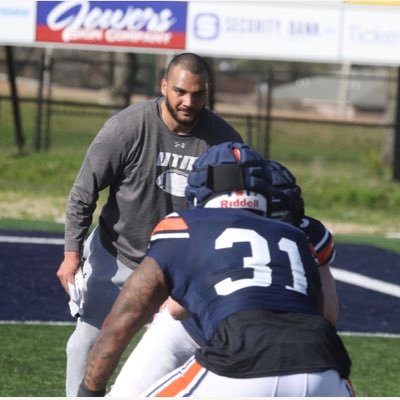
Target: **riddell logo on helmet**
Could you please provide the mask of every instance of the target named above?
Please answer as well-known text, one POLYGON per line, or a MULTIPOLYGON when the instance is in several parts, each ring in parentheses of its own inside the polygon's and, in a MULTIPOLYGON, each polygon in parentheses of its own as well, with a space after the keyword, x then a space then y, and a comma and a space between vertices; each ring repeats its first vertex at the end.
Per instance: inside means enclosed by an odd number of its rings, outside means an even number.
POLYGON ((242 193, 244 192, 233 192, 229 194, 222 194, 215 197, 206 202, 205 207, 208 208, 240 208, 252 210, 258 210, 264 212, 267 210, 267 205, 265 197, 259 194, 252 192, 242 193))
POLYGON ((221 199, 220 202, 220 207, 223 208, 251 208, 258 209, 259 207, 259 203, 258 199, 250 200, 246 198, 238 198, 234 200, 221 199))

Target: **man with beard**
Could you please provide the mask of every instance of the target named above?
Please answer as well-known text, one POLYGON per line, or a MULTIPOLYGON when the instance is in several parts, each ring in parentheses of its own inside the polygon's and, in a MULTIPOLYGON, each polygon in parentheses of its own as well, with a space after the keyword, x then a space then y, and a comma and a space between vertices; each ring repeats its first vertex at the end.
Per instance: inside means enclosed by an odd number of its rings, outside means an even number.
POLYGON ((79 385, 83 378, 87 357, 105 318, 127 278, 144 257, 152 230, 159 220, 171 212, 186 207, 185 190, 187 177, 195 160, 211 146, 228 141, 242 142, 241 137, 230 125, 206 107, 206 102, 210 70, 204 59, 194 53, 184 53, 174 57, 168 66, 161 84, 162 97, 129 106, 108 120, 92 142, 68 198, 65 228, 65 254, 57 275, 63 287, 71 297, 70 306, 72 314, 77 317, 77 325, 67 344, 66 397, 77 396, 79 385), (102 208, 98 224, 83 244, 90 227, 100 191, 109 188, 108 200, 102 208))

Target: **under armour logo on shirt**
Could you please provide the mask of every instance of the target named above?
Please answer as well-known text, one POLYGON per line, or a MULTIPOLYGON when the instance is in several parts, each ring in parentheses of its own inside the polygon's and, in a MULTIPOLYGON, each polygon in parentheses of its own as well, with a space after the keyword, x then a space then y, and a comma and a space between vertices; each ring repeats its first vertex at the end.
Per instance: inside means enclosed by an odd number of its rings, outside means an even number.
POLYGON ((182 142, 177 142, 177 141, 174 143, 174 147, 176 148, 180 147, 178 148, 185 148, 186 144, 182 142))

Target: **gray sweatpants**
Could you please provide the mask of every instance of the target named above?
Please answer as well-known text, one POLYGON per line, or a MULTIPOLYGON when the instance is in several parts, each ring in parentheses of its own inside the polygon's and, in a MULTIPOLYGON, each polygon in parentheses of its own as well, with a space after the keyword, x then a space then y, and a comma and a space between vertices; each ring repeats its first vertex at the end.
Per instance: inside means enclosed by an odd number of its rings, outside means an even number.
POLYGON ((83 266, 83 316, 78 318, 75 330, 67 342, 66 397, 77 397, 78 388, 83 378, 88 355, 105 318, 108 314, 116 298, 120 292, 124 283, 131 273, 132 270, 120 262, 106 250, 101 244, 99 238, 99 227, 96 227, 87 240, 85 244, 83 256, 86 259, 83 266))

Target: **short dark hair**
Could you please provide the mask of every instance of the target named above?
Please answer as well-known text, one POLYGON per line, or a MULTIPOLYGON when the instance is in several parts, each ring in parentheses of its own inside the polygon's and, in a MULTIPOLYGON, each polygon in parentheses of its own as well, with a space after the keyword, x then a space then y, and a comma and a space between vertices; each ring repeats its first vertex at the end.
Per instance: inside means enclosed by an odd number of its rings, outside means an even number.
POLYGON ((210 67, 206 60, 200 56, 194 53, 182 53, 173 57, 168 66, 165 73, 165 79, 167 79, 169 74, 172 69, 179 65, 184 69, 194 74, 206 74, 208 79, 210 78, 210 67))

